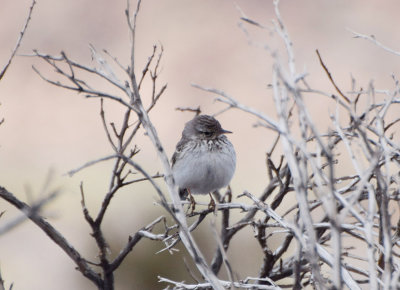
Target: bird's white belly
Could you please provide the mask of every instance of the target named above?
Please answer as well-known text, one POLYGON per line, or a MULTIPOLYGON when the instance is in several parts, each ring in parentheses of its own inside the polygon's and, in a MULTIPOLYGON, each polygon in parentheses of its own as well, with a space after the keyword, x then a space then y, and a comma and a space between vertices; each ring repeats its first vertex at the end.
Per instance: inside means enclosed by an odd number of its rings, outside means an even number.
POLYGON ((207 152, 202 150, 197 150, 191 154, 184 154, 181 160, 175 164, 173 172, 176 184, 181 188, 185 188, 190 189, 190 192, 196 194, 206 194, 228 185, 235 171, 236 159, 233 147, 230 143, 228 151, 224 153, 220 151, 207 152))

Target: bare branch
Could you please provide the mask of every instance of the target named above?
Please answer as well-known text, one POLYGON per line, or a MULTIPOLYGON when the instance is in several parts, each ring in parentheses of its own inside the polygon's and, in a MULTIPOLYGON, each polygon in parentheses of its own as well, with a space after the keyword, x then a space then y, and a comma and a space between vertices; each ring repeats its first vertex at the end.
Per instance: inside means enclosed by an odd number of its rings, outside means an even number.
POLYGON ((333 79, 331 74, 328 69, 324 63, 318 50, 317 48, 316 52, 319 59, 321 65, 325 71, 328 77, 335 88, 336 90, 343 99, 348 103, 350 103, 350 101, 342 92, 336 84, 333 79))
POLYGON ((2 79, 11 63, 19 48, 22 42, 22 40, 28 27, 29 23, 30 22, 33 10, 36 3, 36 0, 33 0, 31 5, 29 11, 28 17, 26 18, 24 26, 20 34, 16 44, 9 58, 7 63, 3 68, 0 73, 0 80, 2 79))
POLYGON ((86 261, 68 242, 58 231, 40 216, 36 214, 34 210, 29 206, 15 197, 12 193, 8 192, 4 187, 0 187, 0 197, 8 202, 23 212, 30 215, 27 217, 33 222, 44 232, 48 235, 50 239, 58 245, 74 262, 77 266, 77 268, 82 274, 99 287, 102 285, 101 277, 90 268, 86 261))
MULTIPOLYGON (((269 285, 262 285, 258 283, 248 283, 248 281, 244 282, 234 282, 224 281, 220 280, 220 282, 224 288, 229 288, 233 287, 243 289, 277 289, 281 289, 278 285, 274 285, 272 281, 268 280, 271 284, 269 285)), ((178 282, 165 278, 158 276, 159 282, 163 282, 168 283, 173 285, 178 289, 209 289, 213 285, 210 283, 188 284, 182 283, 183 282, 178 282)))
POLYGON ((35 201, 35 203, 31 205, 31 212, 28 212, 23 215, 19 216, 15 218, 11 221, 5 224, 0 227, 0 235, 2 235, 8 232, 12 229, 16 227, 27 219, 29 216, 34 215, 38 215, 44 206, 45 205, 47 204, 55 198, 59 196, 61 192, 60 190, 56 190, 51 192, 45 196, 35 201))
POLYGON ((112 271, 116 270, 126 257, 132 250, 135 245, 143 238, 147 238, 149 239, 162 241, 165 237, 165 234, 157 235, 152 234, 152 231, 155 225, 163 221, 165 222, 165 217, 161 216, 148 225, 144 227, 140 230, 134 235, 129 236, 128 242, 125 247, 113 261, 110 266, 110 270, 112 271))
POLYGON ((365 39, 373 43, 384 50, 393 54, 397 56, 400 56, 400 52, 394 50, 384 45, 376 39, 374 35, 367 35, 359 33, 356 32, 350 29, 348 29, 354 36, 354 38, 358 38, 365 39))

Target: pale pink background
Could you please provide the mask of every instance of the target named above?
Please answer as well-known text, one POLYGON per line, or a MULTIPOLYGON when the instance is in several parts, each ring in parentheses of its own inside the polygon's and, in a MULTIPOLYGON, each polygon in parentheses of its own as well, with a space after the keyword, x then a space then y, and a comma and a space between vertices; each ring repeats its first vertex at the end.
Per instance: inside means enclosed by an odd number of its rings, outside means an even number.
MULTIPOLYGON (((164 48, 160 81, 168 83, 168 88, 151 115, 167 152, 171 155, 184 124, 193 115, 176 111, 176 107, 201 107, 204 113, 213 114, 225 107, 214 102, 214 96, 191 87, 191 83, 222 89, 238 100, 271 116, 276 117, 270 91, 266 89, 270 76, 272 61, 264 46, 281 47, 279 39, 249 25, 245 25, 250 35, 248 39, 238 25, 240 16, 236 3, 251 18, 270 28, 274 17, 272 1, 240 0, 234 1, 192 0, 172 0, 164 1, 143 1, 138 21, 137 48, 137 73, 141 70, 151 52, 153 44, 162 44, 164 48)), ((64 193, 58 200, 47 207, 45 213, 49 221, 57 227, 75 247, 95 259, 96 254, 80 209, 79 183, 84 180, 88 207, 93 212, 97 211, 109 181, 110 162, 93 167, 70 178, 64 173, 89 161, 111 153, 99 117, 99 102, 50 85, 41 80, 30 66, 34 65, 48 76, 54 78, 53 70, 35 58, 18 56, 0 84, 0 117, 6 120, 0 128, 0 185, 28 202, 27 193, 37 198, 48 173, 53 169, 53 185, 62 189, 64 193)), ((347 28, 366 34, 372 34, 389 46, 400 51, 400 41, 398 13, 400 6, 399 1, 286 1, 281 3, 281 13, 294 44, 297 69, 309 73, 308 81, 315 89, 334 92, 317 59, 315 49, 319 50, 338 84, 345 92, 351 89, 351 74, 365 89, 372 79, 377 89, 394 89, 390 75, 399 73, 400 59, 365 41, 353 38, 347 28)), ((57 0, 38 0, 32 19, 19 53, 31 54, 33 49, 52 54, 64 51, 72 58, 91 65, 89 44, 93 44, 98 50, 106 49, 125 64, 129 59, 129 38, 124 11, 127 1, 83 0, 77 1, 57 0)), ((68 257, 35 226, 28 222, 0 238, 0 268, 6 283, 14 282, 14 289, 95 289, 75 269, 68 257)), ((270 141, 274 134, 266 129, 252 127, 256 119, 234 109, 218 117, 223 127, 234 132, 230 137, 236 148, 238 157, 237 170, 232 182, 235 197, 246 189, 257 195, 268 183, 265 166, 265 153, 270 147, 270 141)), ((158 197, 146 184, 124 191, 114 199, 106 216, 105 230, 108 237, 113 236, 116 251, 123 246, 129 235, 165 212, 153 203, 158 197)), ((1 0, 0 5, 0 67, 4 65, 13 48, 28 12, 29 0, 1 0)), ((243 235, 235 240, 229 254, 234 268, 240 278, 257 274, 258 262, 244 257, 240 250, 255 243, 243 235)), ((155 152, 141 131, 136 142, 142 150, 137 159, 148 172, 154 173, 160 169, 155 152)), ((310 94, 306 99, 320 129, 326 130, 326 117, 332 112, 328 107, 332 105, 326 98, 310 94)), ((133 252, 131 258, 144 260, 158 250, 161 245, 146 241, 152 248, 143 253, 133 252)), ((7 210, 0 222, 9 220, 18 213, 0 200, 0 211, 7 210)), ((122 114, 118 107, 108 105, 106 109, 109 120, 120 120, 122 114)), ((144 289, 138 276, 136 282, 128 281, 118 285, 118 289, 144 289)), ((206 253, 211 253, 215 243, 202 242, 199 234, 198 240, 206 253)), ((135 277, 137 266, 125 267, 123 273, 135 277)), ((210 222, 206 221, 202 229, 208 233, 210 222)))

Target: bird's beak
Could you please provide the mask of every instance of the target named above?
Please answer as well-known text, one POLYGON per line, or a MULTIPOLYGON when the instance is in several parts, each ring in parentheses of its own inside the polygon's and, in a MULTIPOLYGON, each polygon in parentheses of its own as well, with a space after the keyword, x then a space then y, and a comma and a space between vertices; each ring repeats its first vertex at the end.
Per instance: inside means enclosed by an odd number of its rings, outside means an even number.
POLYGON ((222 129, 220 132, 220 134, 226 134, 233 133, 233 132, 226 130, 222 129))

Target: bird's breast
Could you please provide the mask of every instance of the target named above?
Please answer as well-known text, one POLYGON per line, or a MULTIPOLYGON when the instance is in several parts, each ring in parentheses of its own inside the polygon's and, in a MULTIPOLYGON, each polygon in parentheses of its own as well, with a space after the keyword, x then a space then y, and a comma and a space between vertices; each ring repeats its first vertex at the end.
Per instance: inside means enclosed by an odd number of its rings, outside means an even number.
POLYGON ((223 143, 213 144, 210 140, 195 144, 191 147, 187 148, 181 152, 181 156, 176 162, 173 169, 175 181, 180 188, 189 188, 192 193, 201 193, 205 194, 213 191, 228 185, 234 173, 236 164, 236 157, 234 149, 231 143, 226 139, 223 143))

